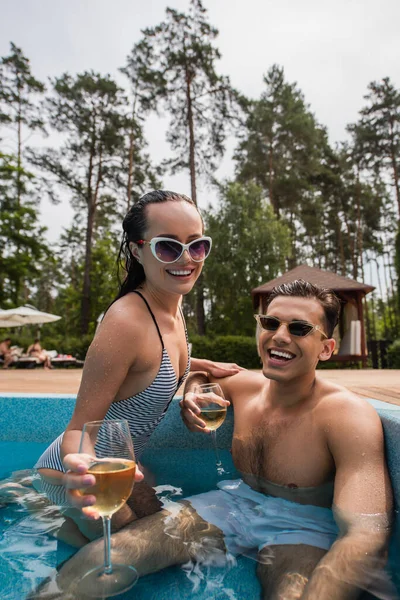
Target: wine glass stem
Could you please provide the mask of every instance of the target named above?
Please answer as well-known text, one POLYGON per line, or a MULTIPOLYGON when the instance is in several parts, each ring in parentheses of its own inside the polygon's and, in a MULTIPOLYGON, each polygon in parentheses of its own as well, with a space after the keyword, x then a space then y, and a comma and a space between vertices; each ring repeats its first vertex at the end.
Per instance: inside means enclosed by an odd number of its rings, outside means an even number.
POLYGON ((106 574, 112 574, 111 553, 111 516, 102 516, 103 523, 104 539, 104 570, 106 574))
POLYGON ((214 448, 216 457, 216 463, 217 467, 221 467, 222 465, 219 455, 218 449, 217 447, 216 430, 211 430, 211 435, 214 448))

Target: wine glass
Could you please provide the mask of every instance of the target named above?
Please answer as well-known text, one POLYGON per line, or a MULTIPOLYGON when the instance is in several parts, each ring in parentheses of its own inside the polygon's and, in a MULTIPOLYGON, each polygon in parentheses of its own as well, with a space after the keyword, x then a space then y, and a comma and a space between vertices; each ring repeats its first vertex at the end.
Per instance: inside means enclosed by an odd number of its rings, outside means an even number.
POLYGON ((92 507, 97 510, 103 520, 104 542, 104 565, 92 569, 83 576, 78 584, 83 594, 94 598, 103 598, 116 595, 131 588, 136 582, 138 578, 138 573, 134 567, 126 564, 112 564, 110 535, 111 531, 111 516, 121 508, 129 497, 133 489, 136 466, 133 445, 127 420, 103 420, 85 423, 82 431, 79 452, 90 456, 88 473, 94 475, 96 481, 95 485, 80 490, 83 495, 92 495, 96 496, 96 502, 92 507))
POLYGON ((218 476, 225 473, 222 463, 220 459, 217 445, 216 430, 221 426, 225 419, 227 412, 227 405, 221 403, 221 400, 224 400, 224 395, 219 384, 213 383, 197 384, 193 387, 193 393, 197 395, 195 401, 201 412, 199 417, 203 420, 210 431, 214 447, 216 458, 216 465, 218 476))

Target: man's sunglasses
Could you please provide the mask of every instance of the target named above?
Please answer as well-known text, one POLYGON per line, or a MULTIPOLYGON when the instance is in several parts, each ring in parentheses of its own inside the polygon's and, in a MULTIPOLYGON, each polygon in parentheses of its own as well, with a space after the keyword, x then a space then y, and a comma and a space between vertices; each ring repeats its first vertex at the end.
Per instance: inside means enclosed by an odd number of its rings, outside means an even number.
POLYGON ((261 328, 266 331, 275 332, 279 329, 282 324, 286 325, 290 334, 294 336, 302 337, 306 337, 314 331, 320 332, 324 337, 328 339, 328 337, 322 329, 321 325, 314 325, 308 322, 300 320, 294 320, 289 322, 281 320, 275 317, 266 315, 256 314, 254 317, 261 328))
POLYGON ((203 262, 208 256, 212 246, 212 239, 209 237, 203 236, 192 241, 187 244, 183 244, 176 240, 163 237, 153 237, 150 241, 142 240, 137 241, 138 246, 149 245, 152 253, 156 259, 163 263, 173 263, 179 260, 186 249, 194 262, 203 262))

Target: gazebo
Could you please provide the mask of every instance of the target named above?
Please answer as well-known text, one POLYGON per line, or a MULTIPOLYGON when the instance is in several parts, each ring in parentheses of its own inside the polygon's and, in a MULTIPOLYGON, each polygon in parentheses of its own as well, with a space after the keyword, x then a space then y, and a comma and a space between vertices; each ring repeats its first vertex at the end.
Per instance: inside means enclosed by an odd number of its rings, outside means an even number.
POLYGON ((265 311, 266 301, 273 287, 299 279, 303 279, 319 286, 332 289, 343 303, 338 326, 335 330, 334 337, 337 343, 337 347, 330 360, 348 362, 361 361, 366 367, 367 355, 367 349, 364 320, 363 305, 363 298, 375 289, 374 287, 324 270, 306 265, 300 265, 274 279, 252 290, 253 304, 255 310, 261 313, 265 311))

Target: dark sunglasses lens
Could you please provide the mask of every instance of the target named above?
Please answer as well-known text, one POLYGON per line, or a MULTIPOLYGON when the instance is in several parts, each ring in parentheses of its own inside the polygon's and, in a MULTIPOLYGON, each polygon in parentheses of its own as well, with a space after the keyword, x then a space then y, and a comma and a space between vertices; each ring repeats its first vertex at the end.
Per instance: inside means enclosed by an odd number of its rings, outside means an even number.
POLYGON ((182 253, 182 246, 179 242, 169 241, 158 241, 155 245, 155 251, 158 258, 162 261, 167 263, 176 261, 182 253))
POLYGON ((280 322, 280 321, 274 318, 270 317, 260 317, 260 323, 262 328, 269 331, 275 331, 279 328, 280 322))
POLYGON ((189 252, 191 257, 195 262, 199 262, 205 259, 208 255, 210 251, 210 240, 200 239, 192 242, 189 247, 189 252))
POLYGON ((312 331, 313 327, 312 325, 306 322, 293 322, 289 324, 288 329, 289 327, 289 332, 293 335, 303 337, 310 333, 312 331))

